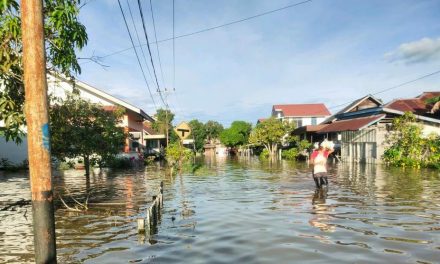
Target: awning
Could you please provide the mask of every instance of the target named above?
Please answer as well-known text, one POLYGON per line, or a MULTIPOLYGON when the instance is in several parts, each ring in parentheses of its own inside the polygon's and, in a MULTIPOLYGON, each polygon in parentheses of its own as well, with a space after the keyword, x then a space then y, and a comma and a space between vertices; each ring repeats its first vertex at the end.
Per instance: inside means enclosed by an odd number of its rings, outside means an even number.
POLYGON ((385 117, 385 114, 380 114, 382 115, 377 115, 359 118, 345 120, 341 120, 333 122, 334 123, 329 124, 317 132, 318 133, 322 134, 323 133, 338 132, 345 131, 357 131, 364 128, 369 126, 377 122, 385 117))

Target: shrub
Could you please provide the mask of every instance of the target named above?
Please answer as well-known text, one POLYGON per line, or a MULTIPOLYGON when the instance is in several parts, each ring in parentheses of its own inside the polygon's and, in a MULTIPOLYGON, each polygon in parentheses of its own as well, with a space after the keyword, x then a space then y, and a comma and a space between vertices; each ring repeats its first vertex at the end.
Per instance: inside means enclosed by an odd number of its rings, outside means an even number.
POLYGON ((292 149, 284 150, 283 150, 281 155, 283 159, 290 160, 296 160, 296 159, 299 155, 300 154, 297 148, 290 148, 292 149))
POLYGON ((260 154, 259 157, 261 159, 268 159, 270 154, 268 149, 263 149, 260 154))

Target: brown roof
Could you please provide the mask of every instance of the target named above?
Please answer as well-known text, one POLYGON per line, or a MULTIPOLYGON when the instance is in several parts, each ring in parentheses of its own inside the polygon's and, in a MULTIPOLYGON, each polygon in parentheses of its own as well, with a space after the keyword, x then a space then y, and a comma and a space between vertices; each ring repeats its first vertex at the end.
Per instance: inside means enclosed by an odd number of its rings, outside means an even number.
POLYGON ((161 134, 157 132, 153 129, 145 125, 144 125, 143 129, 150 135, 159 135, 161 134))
POLYGON ((433 105, 434 104, 428 104, 426 101, 433 98, 438 97, 440 96, 440 92, 425 92, 415 98, 407 99, 397 99, 390 102, 383 107, 403 112, 412 112, 419 115, 423 115, 428 113, 431 109, 433 105))
POLYGON ((420 95, 417 98, 424 101, 435 97, 439 97, 440 95, 440 91, 436 91, 434 92, 424 92, 420 95))
POLYGON ((380 114, 382 115, 377 115, 371 116, 352 119, 336 121, 333 123, 327 125, 323 128, 318 131, 318 133, 340 132, 343 131, 355 131, 359 130, 364 127, 372 124, 378 121, 384 117, 385 117, 385 114, 380 114))
POLYGON ((294 130, 293 133, 294 134, 298 135, 303 133, 310 132, 316 132, 322 129, 328 125, 329 124, 321 124, 319 125, 309 125, 300 127, 294 130))
POLYGON ((416 98, 412 99, 398 99, 391 102, 384 106, 388 108, 399 111, 406 112, 412 112, 416 114, 423 114, 429 111, 430 109, 424 101, 420 99, 416 98))
POLYGON ((324 104, 320 103, 321 104, 295 104, 275 105, 274 104, 273 109, 277 110, 281 110, 285 116, 329 116, 330 114, 329 110, 327 108, 324 104))

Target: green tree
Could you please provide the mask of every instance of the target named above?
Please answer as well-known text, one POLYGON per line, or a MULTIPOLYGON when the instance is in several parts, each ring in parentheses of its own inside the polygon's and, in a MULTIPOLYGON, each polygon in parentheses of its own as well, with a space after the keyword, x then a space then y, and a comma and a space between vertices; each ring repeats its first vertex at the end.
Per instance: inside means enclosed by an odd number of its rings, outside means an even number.
POLYGON ((206 138, 209 142, 210 141, 214 139, 218 139, 220 135, 220 133, 224 130, 223 126, 219 123, 215 121, 210 120, 205 123, 206 138))
POLYGON ((222 131, 220 134, 220 141, 226 146, 231 148, 244 145, 248 143, 249 136, 252 129, 252 124, 248 123, 244 121, 234 121, 231 125, 231 127, 222 131))
MULTIPOLYGON (((21 142, 21 138, 24 134, 22 128, 25 124, 25 117, 23 113, 24 107, 24 96, 22 54, 21 25, 19 4, 17 0, 0 0, 0 7, 0 120, 5 120, 5 127, 0 129, 0 135, 5 136, 6 140, 13 140, 18 143, 21 142)), ((46 52, 46 56, 48 71, 58 72, 66 76, 70 77, 81 71, 75 51, 83 48, 87 42, 87 35, 85 27, 78 20, 80 0, 44 0, 44 29, 46 52)))
POLYGON ((388 134, 387 141, 389 147, 385 151, 383 157, 384 161, 390 164, 405 167, 420 167, 422 164, 425 151, 426 141, 422 136, 422 127, 416 123, 416 118, 414 114, 410 112, 406 112, 403 116, 393 119, 392 132, 388 134))
POLYGON ((79 94, 68 94, 65 100, 56 99, 54 104, 50 111, 51 143, 51 151, 52 155, 60 160, 64 160, 67 158, 74 158, 83 157, 86 170, 86 175, 89 175, 90 161, 92 155, 97 155, 103 160, 110 158, 122 150, 126 137, 123 128, 117 126, 123 113, 123 109, 119 109, 115 112, 105 111, 100 105, 91 103, 79 97, 79 94))
POLYGON ((172 122, 174 119, 175 115, 170 110, 166 109, 158 109, 155 116, 156 121, 153 123, 152 128, 160 133, 166 135, 168 128, 168 137, 170 142, 174 142, 178 141, 178 138, 173 129, 172 122))
POLYGON ((190 138, 194 138, 195 143, 194 141, 196 151, 199 152, 203 151, 204 146, 206 137, 206 133, 204 124, 198 120, 194 119, 189 122, 189 125, 192 131, 190 137, 190 138))
POLYGON ((279 146, 283 143, 293 141, 298 138, 290 136, 291 132, 295 129, 294 125, 287 122, 283 122, 275 118, 269 118, 259 123, 252 132, 248 142, 256 146, 263 146, 268 152, 270 158, 275 158, 277 154, 279 146))
POLYGON ((181 142, 172 142, 166 147, 165 152, 165 157, 167 161, 170 168, 170 174, 173 174, 174 168, 177 167, 180 171, 184 162, 189 161, 192 156, 192 151, 184 147, 179 143, 181 142))

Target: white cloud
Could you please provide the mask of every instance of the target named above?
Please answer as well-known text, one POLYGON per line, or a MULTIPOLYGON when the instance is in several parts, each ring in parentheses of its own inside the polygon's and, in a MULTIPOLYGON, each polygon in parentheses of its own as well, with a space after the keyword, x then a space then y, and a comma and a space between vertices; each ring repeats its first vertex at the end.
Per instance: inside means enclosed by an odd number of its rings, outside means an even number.
POLYGON ((384 55, 388 61, 394 62, 395 61, 402 61, 409 64, 440 60, 440 37, 436 39, 427 38, 423 38, 417 41, 405 43, 402 44, 395 50, 384 55))

